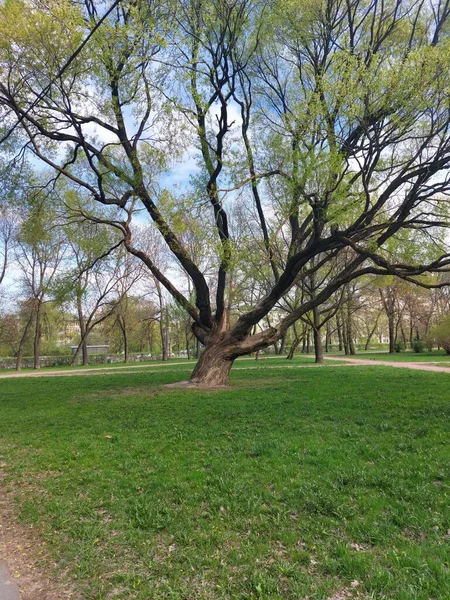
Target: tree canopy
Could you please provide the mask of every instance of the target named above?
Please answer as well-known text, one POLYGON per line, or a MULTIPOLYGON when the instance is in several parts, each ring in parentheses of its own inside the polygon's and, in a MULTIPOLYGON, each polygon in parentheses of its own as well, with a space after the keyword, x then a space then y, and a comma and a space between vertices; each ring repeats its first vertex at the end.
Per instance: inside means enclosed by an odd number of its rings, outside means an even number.
POLYGON ((225 383, 234 358, 273 344, 298 320, 354 279, 366 274, 393 275, 423 285, 441 285, 421 276, 446 271, 450 264, 447 243, 450 146, 448 81, 450 73, 449 2, 429 0, 197 0, 97 2, 51 1, 43 4, 9 0, 0 7, 0 108, 4 146, 14 137, 15 159, 31 154, 53 170, 53 185, 60 188, 61 204, 68 204, 74 219, 89 220, 116 229, 127 251, 137 257, 190 315, 195 335, 206 347, 191 380, 204 385, 225 383), (151 223, 173 261, 189 278, 187 288, 171 268, 161 269, 142 237, 141 222, 151 223), (266 328, 260 324, 304 281, 310 281, 316 272, 321 286, 266 328), (255 281, 256 300, 230 321, 228 300, 239 278, 255 281), (194 250, 201 239, 209 260, 194 250), (86 207, 86 196, 97 209, 86 207))

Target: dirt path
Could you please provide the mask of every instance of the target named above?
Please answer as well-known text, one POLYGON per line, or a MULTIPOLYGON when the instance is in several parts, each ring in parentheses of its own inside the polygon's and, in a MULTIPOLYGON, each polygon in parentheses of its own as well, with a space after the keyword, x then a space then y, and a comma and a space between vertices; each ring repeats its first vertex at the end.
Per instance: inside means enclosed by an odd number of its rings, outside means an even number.
MULTIPOLYGON (((193 369, 195 363, 159 363, 150 365, 148 363, 144 365, 124 365, 115 367, 111 367, 88 369, 70 369, 48 370, 44 369, 35 371, 18 372, 14 371, 0 374, 0 379, 13 378, 70 376, 81 375, 94 375, 117 374, 123 372, 127 374, 139 373, 138 369, 148 368, 147 373, 156 373, 160 367, 165 368, 184 366, 189 367, 193 369)), ((264 365, 264 368, 271 369, 289 369, 319 367, 324 365, 317 365, 312 362, 310 363, 275 365, 264 365)), ((240 370, 248 370, 262 368, 264 360, 256 361, 250 358, 244 359, 254 363, 254 367, 247 367, 237 366, 233 367, 233 371, 240 370)), ((334 367, 339 365, 330 365, 334 367)), ((345 366, 344 364, 339 366, 345 366)))
POLYGON ((81 596, 73 590, 70 584, 63 582, 64 573, 60 572, 58 576, 51 576, 48 571, 48 565, 53 564, 41 539, 38 530, 29 525, 20 523, 14 511, 14 495, 11 490, 6 490, 3 482, 6 476, 0 462, 0 600, 81 600, 81 596))
POLYGON ((20 595, 19 590, 16 584, 13 580, 7 569, 6 565, 0 561, 0 598, 3 600, 20 600, 20 595))
POLYGON ((360 358, 354 358, 342 357, 327 357, 327 360, 344 362, 349 365, 360 366, 385 366, 397 368, 403 368, 415 370, 430 371, 435 372, 450 373, 450 367, 444 367, 432 365, 426 363, 414 362, 400 362, 377 360, 372 360, 360 358))
POLYGON ((193 367, 193 363, 159 363, 152 365, 148 364, 141 364, 125 365, 113 367, 76 369, 70 369, 48 370, 45 368, 41 370, 20 372, 14 371, 0 374, 0 379, 9 378, 38 377, 54 377, 59 376, 82 375, 103 374, 111 372, 114 373, 125 370, 126 373, 138 373, 137 369, 142 369, 146 368, 151 369, 162 367, 176 367, 184 365, 193 367))
MULTIPOLYGON (((193 363, 158 363, 150 365, 149 363, 142 365, 124 365, 120 366, 90 369, 77 369, 43 370, 24 372, 0 373, 0 379, 14 378, 51 377, 87 375, 92 375, 119 374, 122 372, 128 374, 139 373, 141 369, 147 369, 149 374, 158 372, 158 368, 168 369, 171 367, 180 367, 182 366, 193 367, 193 363)), ((317 365, 313 363, 274 365, 264 366, 267 370, 282 369, 320 368, 324 366, 373 366, 375 365, 418 370, 450 373, 450 367, 443 367, 417 362, 397 362, 378 360, 372 360, 360 358, 350 358, 342 356, 326 356, 325 365, 317 365), (341 364, 330 364, 330 361, 336 361, 341 364)), ((263 361, 258 362, 253 359, 245 359, 255 363, 253 367, 247 366, 235 366, 232 371, 241 370, 250 370, 263 367, 263 361)))

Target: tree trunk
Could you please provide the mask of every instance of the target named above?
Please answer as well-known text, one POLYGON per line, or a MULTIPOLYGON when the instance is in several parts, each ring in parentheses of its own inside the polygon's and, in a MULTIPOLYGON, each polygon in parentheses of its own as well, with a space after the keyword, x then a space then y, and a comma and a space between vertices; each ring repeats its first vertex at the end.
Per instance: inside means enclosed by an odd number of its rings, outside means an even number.
POLYGON ((321 334, 320 319, 319 310, 317 306, 313 310, 313 335, 315 358, 315 363, 319 364, 323 364, 323 351, 321 334))
POLYGON ((210 343, 205 348, 201 354, 190 378, 190 383, 204 387, 208 387, 223 386, 227 384, 229 375, 234 359, 227 356, 226 347, 219 343, 210 343))
POLYGON ((316 330, 316 328, 313 333, 314 337, 315 359, 315 363, 319 364, 323 364, 324 360, 323 351, 322 341, 320 329, 316 330))
POLYGON ((212 387, 223 386, 227 384, 230 371, 236 358, 240 356, 249 355, 273 344, 276 338, 277 331, 274 329, 252 336, 235 338, 227 332, 218 330, 207 337, 202 335, 202 342, 206 345, 195 367, 191 376, 190 383, 203 387, 212 387))
POLYGON ((367 351, 369 347, 374 332, 372 331, 370 331, 368 336, 366 340, 365 347, 364 345, 364 350, 367 351))
POLYGON ((89 363, 87 344, 87 340, 90 333, 92 329, 84 327, 84 332, 74 354, 70 365, 75 367, 80 350, 82 351, 82 362, 83 366, 87 366, 89 363))
POLYGON ((321 332, 319 328, 317 330, 316 327, 313 331, 314 345, 315 359, 315 363, 318 364, 323 364, 324 360, 322 343, 321 332))
POLYGON ((82 359, 82 365, 84 366, 88 366, 89 364, 89 360, 87 344, 87 337, 84 337, 81 345, 82 359))
POLYGON ((331 347, 331 333, 329 323, 328 321, 326 326, 325 343, 325 353, 328 353, 331 347))
POLYGON ((293 327, 294 333, 294 340, 290 348, 286 358, 289 360, 293 360, 294 354, 301 341, 304 340, 304 335, 303 333, 300 337, 298 334, 295 323, 294 323, 293 327))
POLYGON ((280 343, 279 354, 281 355, 285 353, 286 345, 286 332, 282 337, 280 343))
POLYGON ((119 326, 122 336, 122 341, 124 353, 124 363, 127 364, 129 357, 129 345, 128 332, 127 323, 126 319, 124 315, 119 315, 116 322, 119 326))
POLYGON ((338 314, 337 316, 336 314, 336 322, 338 341, 338 350, 341 351, 343 350, 343 344, 342 325, 341 321, 338 314))
POLYGON ((153 355, 153 349, 154 351, 153 345, 154 339, 153 330, 151 329, 148 336, 148 342, 149 352, 152 357, 153 355))
POLYGON ((32 324, 34 314, 32 312, 29 319, 27 322, 21 338, 19 344, 16 360, 16 371, 20 371, 22 367, 22 363, 24 347, 27 340, 30 328, 32 324))
POLYGON ((162 360, 165 361, 169 360, 170 350, 170 335, 169 331, 168 314, 168 310, 167 305, 165 308, 161 303, 161 312, 159 324, 160 332, 161 344, 162 356, 162 360))
POLYGON ((41 311, 42 305, 39 299, 36 307, 35 324, 35 332, 33 345, 34 363, 33 367, 35 370, 40 369, 40 354, 41 332, 41 311))
POLYGON ((78 323, 80 330, 80 335, 81 337, 80 342, 74 354, 71 362, 71 366, 75 366, 77 361, 78 356, 81 349, 82 355, 82 365, 86 367, 89 363, 87 344, 86 323, 81 302, 81 297, 77 297, 77 309, 78 323))
POLYGON ((350 355, 356 355, 356 351, 353 338, 352 335, 349 338, 349 351, 350 355))
POLYGON ((310 333, 309 330, 306 336, 306 349, 305 349, 307 354, 310 354, 310 333))
POLYGON ((393 317, 390 316, 392 315, 388 315, 389 333, 389 353, 392 354, 395 352, 395 325, 393 317))
POLYGON ((395 294, 394 289, 389 286, 384 294, 383 291, 380 287, 379 291, 383 306, 386 313, 388 319, 389 339, 389 353, 395 353, 396 336, 395 315, 395 294))
POLYGON ((347 311, 346 328, 347 344, 350 355, 356 355, 353 337, 352 309, 351 300, 350 289, 351 288, 347 287, 347 311))
POLYGON ((349 341, 349 337, 348 333, 347 322, 345 318, 343 318, 342 323, 342 340, 344 352, 345 356, 350 354, 349 341))
POLYGON ((124 354, 124 364, 128 363, 129 357, 129 345, 128 334, 126 326, 124 326, 123 331, 124 354))
POLYGON ((188 331, 186 331, 185 338, 186 343, 186 347, 187 359, 190 359, 191 357, 190 344, 190 337, 188 331))
POLYGON ((295 338, 289 350, 288 354, 286 358, 289 360, 292 360, 294 356, 295 351, 302 340, 302 338, 297 338, 299 337, 295 338))

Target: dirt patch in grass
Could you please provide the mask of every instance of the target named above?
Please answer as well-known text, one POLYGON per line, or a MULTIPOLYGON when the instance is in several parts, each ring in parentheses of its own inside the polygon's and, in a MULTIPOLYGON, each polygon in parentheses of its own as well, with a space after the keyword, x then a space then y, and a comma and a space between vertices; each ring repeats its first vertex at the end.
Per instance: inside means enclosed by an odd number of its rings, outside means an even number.
POLYGON ((350 583, 350 588, 347 587, 336 592, 330 597, 326 600, 346 600, 360 598, 362 597, 359 594, 357 589, 360 585, 359 581, 355 580, 350 583))
POLYGON ((122 398, 130 398, 134 397, 139 398, 152 398, 158 395, 162 386, 158 385, 150 387, 148 386, 132 387, 118 388, 102 390, 87 394, 84 394, 81 399, 79 395, 74 395, 71 400, 72 403, 83 403, 100 399, 111 398, 111 399, 122 398))
POLYGON ((164 388, 169 389, 183 388, 183 389, 196 391, 201 390, 208 391, 216 391, 216 390, 220 391, 232 389, 231 385, 216 385, 212 386, 197 384, 190 381, 182 381, 178 382, 164 385, 164 388))
POLYGON ((51 577, 45 570, 45 565, 54 565, 49 558, 45 545, 40 538, 36 529, 19 522, 13 510, 14 493, 5 487, 6 474, 0 470, 0 557, 6 564, 12 577, 16 582, 20 590, 22 600, 82 600, 81 596, 67 584, 63 580, 65 573, 61 572, 57 578, 51 577))

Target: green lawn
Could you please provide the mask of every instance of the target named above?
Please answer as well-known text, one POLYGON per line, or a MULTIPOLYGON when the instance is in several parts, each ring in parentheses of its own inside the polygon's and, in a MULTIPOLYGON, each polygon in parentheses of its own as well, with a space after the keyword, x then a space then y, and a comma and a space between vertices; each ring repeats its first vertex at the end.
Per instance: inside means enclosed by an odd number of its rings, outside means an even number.
POLYGON ((447 374, 394 370, 385 367, 245 370, 233 372, 230 390, 209 392, 159 387, 188 376, 191 365, 161 372, 36 379, 0 380, 0 449, 8 476, 3 481, 17 490, 17 509, 23 519, 39 527, 60 572, 67 569, 85 600, 159 600, 266 599, 313 600, 348 597, 377 600, 450 599, 450 381, 447 374))

